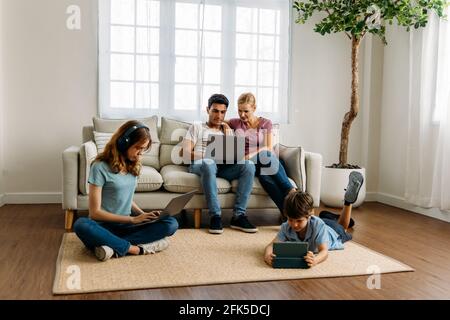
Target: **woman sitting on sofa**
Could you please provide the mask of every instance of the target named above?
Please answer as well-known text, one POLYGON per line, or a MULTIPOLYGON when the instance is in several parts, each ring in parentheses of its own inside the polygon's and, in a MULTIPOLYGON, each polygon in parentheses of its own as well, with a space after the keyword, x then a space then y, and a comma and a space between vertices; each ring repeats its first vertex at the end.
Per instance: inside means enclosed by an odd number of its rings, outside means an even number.
POLYGON ((89 178, 89 218, 79 218, 74 225, 74 231, 88 249, 93 251, 99 260, 106 261, 113 256, 140 255, 158 252, 165 249, 169 244, 166 237, 173 235, 179 226, 175 218, 165 217, 153 223, 143 224, 141 223, 157 219, 160 213, 159 211, 145 212, 134 203, 133 198, 139 173, 141 168, 141 159, 142 153, 148 150, 151 145, 151 139, 148 127, 136 121, 128 121, 116 131, 102 153, 97 156, 91 167, 89 178))
POLYGON ((245 136, 246 143, 245 148, 246 159, 252 160, 256 166, 256 175, 265 191, 266 191, 282 213, 284 205, 284 199, 288 193, 296 191, 296 190, 289 181, 283 165, 273 151, 272 138, 272 124, 271 120, 261 117, 255 116, 256 104, 256 99, 252 93, 242 93, 238 99, 238 110, 239 118, 235 118, 228 121, 230 127, 234 130, 236 135, 240 135, 245 136))

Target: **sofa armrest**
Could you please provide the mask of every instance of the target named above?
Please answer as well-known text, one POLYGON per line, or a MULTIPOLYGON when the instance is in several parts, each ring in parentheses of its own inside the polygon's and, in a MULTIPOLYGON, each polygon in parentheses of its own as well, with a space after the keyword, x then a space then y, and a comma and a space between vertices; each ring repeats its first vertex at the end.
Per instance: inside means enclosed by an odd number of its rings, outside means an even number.
POLYGON ((314 206, 319 208, 320 202, 321 178, 322 162, 322 155, 315 153, 309 152, 305 152, 306 180, 306 191, 313 197, 314 201, 314 206))
POLYGON ((79 180, 79 189, 81 194, 86 195, 88 194, 89 188, 87 181, 89 177, 90 169, 92 163, 96 158, 98 153, 96 144, 92 141, 87 141, 81 145, 79 152, 79 172, 78 176, 79 180))
POLYGON ((63 182, 62 201, 62 205, 63 209, 77 209, 78 182, 78 168, 79 154, 80 148, 75 146, 71 146, 63 151, 62 157, 63 163, 63 182))

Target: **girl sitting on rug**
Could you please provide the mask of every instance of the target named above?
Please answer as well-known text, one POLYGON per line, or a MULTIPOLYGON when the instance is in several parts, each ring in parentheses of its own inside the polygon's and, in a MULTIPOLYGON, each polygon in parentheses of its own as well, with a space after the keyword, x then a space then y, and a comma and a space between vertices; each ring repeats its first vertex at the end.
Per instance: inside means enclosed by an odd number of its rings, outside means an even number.
POLYGON ((266 247, 264 259, 271 267, 275 256, 273 253, 273 243, 287 241, 304 242, 308 242, 308 250, 307 255, 303 257, 310 268, 326 260, 328 256, 328 250, 336 250, 343 249, 343 243, 352 239, 352 235, 346 232, 348 228, 353 226, 355 222, 351 218, 352 205, 357 199, 359 191, 363 183, 363 176, 358 171, 352 171, 349 176, 349 180, 344 199, 344 206, 341 215, 325 211, 320 212, 319 217, 314 216, 313 199, 308 193, 299 191, 290 193, 286 196, 283 214, 289 219, 282 224, 279 232, 272 242, 266 247))
POLYGON ((151 147, 151 139, 148 127, 137 121, 128 121, 116 131, 102 153, 97 156, 91 167, 89 178, 89 218, 78 218, 74 225, 74 231, 88 249, 92 250, 100 261, 106 261, 114 255, 121 257, 127 255, 140 255, 153 253, 166 249, 169 244, 166 237, 174 234, 178 227, 177 221, 172 217, 165 217, 154 223, 146 224, 140 223, 157 219, 160 213, 159 211, 145 212, 137 206, 133 199, 138 176, 141 168, 141 155, 151 147))

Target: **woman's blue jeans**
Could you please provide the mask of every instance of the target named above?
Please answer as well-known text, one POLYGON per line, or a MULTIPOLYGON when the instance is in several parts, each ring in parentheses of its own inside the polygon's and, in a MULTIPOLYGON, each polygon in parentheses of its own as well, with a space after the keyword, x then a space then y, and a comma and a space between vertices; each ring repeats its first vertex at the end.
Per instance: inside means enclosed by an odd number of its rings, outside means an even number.
POLYGON ((262 151, 255 155, 250 160, 254 162, 256 167, 256 174, 263 188, 269 195, 281 212, 283 212, 284 204, 284 200, 287 194, 293 187, 287 176, 282 160, 277 157, 276 155, 269 151, 262 151))

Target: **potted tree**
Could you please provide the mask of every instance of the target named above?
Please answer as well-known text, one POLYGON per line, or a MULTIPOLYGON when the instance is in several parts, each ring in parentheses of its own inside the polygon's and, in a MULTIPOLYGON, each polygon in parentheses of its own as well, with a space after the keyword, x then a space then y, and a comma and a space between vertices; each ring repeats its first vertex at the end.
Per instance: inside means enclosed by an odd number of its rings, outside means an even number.
MULTIPOLYGON (((406 27, 407 32, 412 28, 426 27, 429 14, 433 11, 440 17, 444 17, 444 9, 448 5, 447 0, 379 0, 375 1, 337 0, 304 0, 302 1, 294 1, 293 6, 297 13, 296 23, 303 24, 315 13, 321 13, 325 16, 316 24, 314 30, 322 35, 333 33, 344 32, 351 42, 351 89, 350 110, 346 113, 342 122, 339 155, 339 162, 324 168, 321 198, 326 205, 337 207, 341 207, 345 187, 348 180, 349 171, 356 170, 365 175, 365 169, 347 162, 347 157, 350 128, 359 111, 359 97, 358 86, 359 82, 358 71, 358 57, 361 41, 369 33, 379 37, 383 43, 387 44, 385 35, 386 23, 392 24, 395 20, 398 25, 406 27)), ((365 183, 361 190, 357 201, 353 206, 358 206, 365 200, 365 183)))

